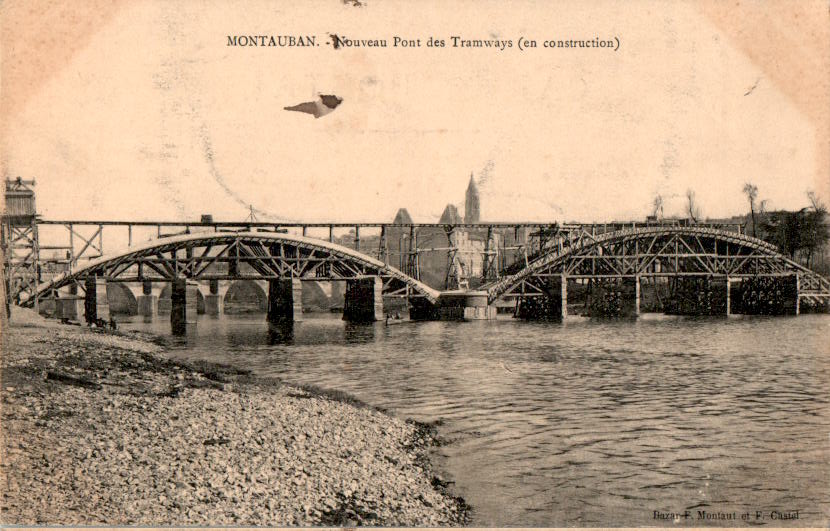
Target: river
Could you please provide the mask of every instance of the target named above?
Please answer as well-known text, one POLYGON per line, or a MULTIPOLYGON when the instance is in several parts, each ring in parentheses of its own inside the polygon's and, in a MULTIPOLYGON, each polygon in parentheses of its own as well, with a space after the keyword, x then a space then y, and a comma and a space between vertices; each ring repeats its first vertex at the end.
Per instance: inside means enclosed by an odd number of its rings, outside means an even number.
MULTIPOLYGON (((168 338, 174 357, 224 362, 288 381, 341 390, 400 416, 438 424, 439 435, 448 443, 437 450, 436 458, 454 490, 473 506, 474 524, 482 526, 638 526, 671 525, 669 513, 690 514, 679 525, 828 525, 830 514, 830 316, 698 318, 671 318, 654 314, 635 321, 593 321, 576 318, 562 324, 523 322, 504 317, 494 321, 349 325, 334 315, 309 315, 290 332, 270 329, 262 316, 201 316, 185 338, 168 338), (799 519, 773 520, 775 516, 795 516, 799 519)), ((167 317, 148 324, 135 318, 120 327, 170 335, 167 317)))

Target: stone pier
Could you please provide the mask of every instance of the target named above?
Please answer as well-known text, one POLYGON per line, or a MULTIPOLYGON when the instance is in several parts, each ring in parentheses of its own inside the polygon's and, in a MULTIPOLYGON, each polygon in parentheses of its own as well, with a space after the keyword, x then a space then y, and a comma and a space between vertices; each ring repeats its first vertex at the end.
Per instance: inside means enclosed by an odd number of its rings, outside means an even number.
POLYGON ((295 322, 302 321, 302 283, 300 279, 293 278, 285 279, 269 280, 267 316, 268 322, 277 323, 295 322))
POLYGON ((436 305, 430 308, 424 300, 422 306, 423 310, 414 318, 410 309, 410 318, 457 321, 489 320, 496 318, 496 307, 488 304, 488 294, 484 291, 462 291, 450 291, 441 293, 436 305))
POLYGON ((368 277, 347 281, 344 303, 343 320, 360 323, 379 321, 384 319, 382 290, 383 286, 381 277, 368 277))
POLYGON ((197 315, 197 294, 198 286, 196 282, 186 280, 180 278, 172 281, 171 298, 171 310, 170 314, 173 333, 178 334, 185 333, 187 324, 195 324, 197 315))
POLYGON ((136 297, 138 315, 146 317, 155 317, 158 313, 158 297, 152 294, 152 282, 142 282, 142 294, 136 297))
POLYGON ((488 304, 488 293, 485 291, 472 291, 466 293, 463 316, 464 320, 489 320, 496 319, 496 307, 488 304))
POLYGON ((59 319, 64 319, 81 322, 84 318, 85 306, 85 298, 77 295, 78 294, 69 294, 71 295, 61 296, 56 299, 55 317, 59 319))
POLYGON ((138 315, 146 317, 152 317, 158 314, 159 301, 157 296, 151 294, 149 295, 140 295, 136 298, 138 315))
POLYGON ((219 293, 219 288, 218 281, 214 280, 210 280, 210 293, 205 298, 205 314, 210 315, 217 316, 222 314, 224 310, 224 296, 219 293))
POLYGON ((208 294, 205 298, 205 314, 210 315, 217 316, 222 314, 224 309, 223 306, 223 297, 218 294, 208 294))
POLYGON ((409 319, 412 320, 434 320, 438 319, 438 314, 437 307, 424 297, 411 297, 408 299, 409 319))
POLYGON ((58 295, 54 295, 52 296, 39 296, 38 310, 37 310, 40 315, 46 317, 53 317, 57 318, 58 308, 58 295))
POLYGON ((84 309, 87 323, 90 324, 94 323, 98 320, 108 321, 110 316, 109 313, 109 307, 107 297, 106 280, 98 277, 89 277, 85 279, 85 294, 84 309))

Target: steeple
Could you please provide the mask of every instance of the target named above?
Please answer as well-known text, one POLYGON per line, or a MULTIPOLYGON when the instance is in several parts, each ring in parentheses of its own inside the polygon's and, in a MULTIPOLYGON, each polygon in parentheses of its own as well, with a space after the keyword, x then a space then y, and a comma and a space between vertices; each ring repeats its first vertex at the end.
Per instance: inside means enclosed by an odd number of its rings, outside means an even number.
POLYGON ((480 203, 479 194, 472 171, 465 197, 465 223, 476 223, 480 222, 480 203))

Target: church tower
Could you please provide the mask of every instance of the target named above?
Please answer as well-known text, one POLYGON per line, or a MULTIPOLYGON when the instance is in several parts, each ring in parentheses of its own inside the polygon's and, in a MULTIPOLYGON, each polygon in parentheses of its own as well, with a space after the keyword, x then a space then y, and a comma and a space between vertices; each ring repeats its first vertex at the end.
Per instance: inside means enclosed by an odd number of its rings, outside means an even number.
POLYGON ((465 197, 465 217, 464 219, 465 223, 476 223, 480 222, 480 204, 479 193, 472 172, 471 176, 465 197))

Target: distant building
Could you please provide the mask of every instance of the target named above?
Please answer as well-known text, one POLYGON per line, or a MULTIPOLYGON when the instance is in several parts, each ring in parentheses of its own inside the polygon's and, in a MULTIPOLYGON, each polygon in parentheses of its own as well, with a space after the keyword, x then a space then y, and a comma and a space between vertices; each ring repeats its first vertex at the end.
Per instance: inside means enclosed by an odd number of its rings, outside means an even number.
MULTIPOLYGON (((481 203, 478 189, 472 174, 465 195, 465 214, 463 218, 454 204, 447 204, 437 223, 446 227, 421 227, 416 232, 417 246, 420 250, 417 256, 417 273, 425 284, 438 289, 475 288, 480 282, 485 273, 485 256, 495 257, 497 252, 500 258, 492 263, 492 267, 501 267, 500 262, 507 260, 513 261, 517 258, 515 248, 505 249, 506 244, 513 244, 514 240, 526 241, 526 230, 505 236, 496 232, 490 233, 487 228, 466 228, 457 226, 466 223, 481 223, 481 203)), ((407 269, 407 258, 412 259, 410 244, 412 236, 406 229, 395 229, 388 231, 389 245, 393 258, 390 262, 410 274, 415 274, 415 270, 407 269)), ((394 224, 407 224, 412 222, 406 208, 400 208, 394 219, 394 224)))
POLYGON ((393 220, 393 224, 412 224, 413 222, 411 217, 406 208, 400 208, 397 213, 393 220))
POLYGON ((480 202, 479 193, 472 173, 465 196, 465 212, 464 223, 478 223, 480 220, 480 202))
POLYGON ((463 221, 455 205, 451 204, 448 204, 442 214, 438 222, 438 223, 442 224, 453 225, 459 224, 463 221))

